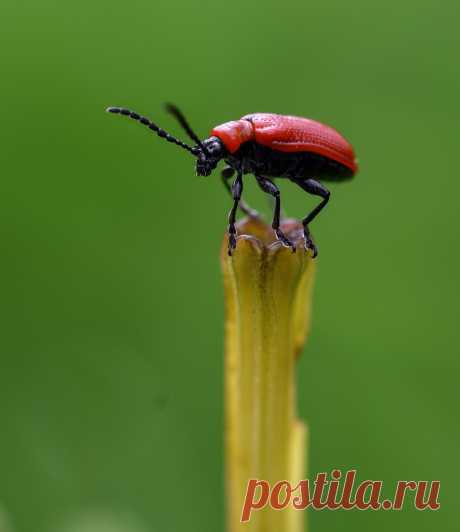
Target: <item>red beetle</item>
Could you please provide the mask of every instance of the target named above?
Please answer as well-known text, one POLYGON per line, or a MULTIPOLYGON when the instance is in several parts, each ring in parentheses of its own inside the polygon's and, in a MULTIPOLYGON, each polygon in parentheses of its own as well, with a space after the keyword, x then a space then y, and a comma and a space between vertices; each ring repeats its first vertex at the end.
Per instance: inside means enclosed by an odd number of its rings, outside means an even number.
POLYGON ((215 127, 208 138, 202 141, 195 134, 178 108, 167 104, 167 110, 173 114, 196 145, 192 147, 174 137, 143 116, 124 108, 111 107, 106 110, 112 113, 125 115, 147 126, 161 137, 187 150, 197 158, 196 171, 198 176, 209 176, 223 158, 227 165, 222 172, 223 181, 233 198, 234 203, 229 215, 229 255, 236 246, 236 212, 238 207, 247 214, 253 213, 241 200, 244 174, 253 174, 262 190, 275 198, 275 206, 272 226, 279 240, 295 252, 295 245, 280 231, 280 191, 270 177, 288 178, 307 192, 322 197, 321 202, 302 220, 305 239, 305 248, 312 250, 313 256, 317 256, 317 249, 311 237, 308 225, 328 203, 330 193, 318 180, 341 181, 352 177, 358 169, 353 149, 350 143, 332 128, 313 120, 294 116, 265 113, 256 113, 243 116, 240 120, 228 122, 215 127), (227 181, 236 172, 236 178, 231 187, 227 181))

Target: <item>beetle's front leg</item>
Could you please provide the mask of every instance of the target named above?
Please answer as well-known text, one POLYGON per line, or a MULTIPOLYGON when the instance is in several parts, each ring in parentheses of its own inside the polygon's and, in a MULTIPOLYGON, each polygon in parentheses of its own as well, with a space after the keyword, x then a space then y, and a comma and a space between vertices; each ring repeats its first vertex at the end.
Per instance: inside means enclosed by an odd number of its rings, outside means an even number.
POLYGON ((231 256, 233 251, 236 247, 236 229, 235 225, 236 217, 236 213, 238 206, 243 190, 243 177, 242 170, 238 170, 237 176, 231 188, 232 195, 234 202, 232 209, 230 211, 228 219, 229 223, 228 227, 229 239, 228 251, 228 255, 231 256))
MULTIPOLYGON (((228 180, 233 176, 235 172, 234 168, 230 166, 226 166, 221 172, 222 181, 229 194, 233 196, 231 187, 228 180)), ((258 217, 259 215, 257 211, 253 209, 245 202, 241 200, 238 206, 241 212, 250 217, 258 217)))

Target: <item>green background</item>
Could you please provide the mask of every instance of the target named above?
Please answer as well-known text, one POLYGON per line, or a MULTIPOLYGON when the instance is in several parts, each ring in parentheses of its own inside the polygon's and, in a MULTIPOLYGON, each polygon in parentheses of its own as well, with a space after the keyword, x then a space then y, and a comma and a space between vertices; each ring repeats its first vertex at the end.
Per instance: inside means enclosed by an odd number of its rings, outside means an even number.
MULTIPOLYGON (((356 467, 360 479, 383 479, 391 496, 396 479, 441 479, 441 510, 418 512, 408 502, 403 512, 310 512, 311 531, 458 530, 458 392, 459 192, 459 5, 456 0, 287 2, 236 0, 232 2, 110 1, 2 0, 0 11, 0 149, 1 309, 0 402, 0 530, 19 532, 74 532, 223 531, 222 458, 223 301, 218 255, 230 202, 217 176, 196 178, 191 157, 127 120, 103 113, 106 105, 126 105, 149 116, 174 133, 185 136, 161 106, 167 100, 181 106, 200 135, 206 136, 213 125, 259 110, 304 115, 332 124, 353 141, 362 168, 355 181, 331 186, 332 202, 312 227, 320 249, 312 334, 298 367, 300 413, 311 427, 310 478, 317 472, 356 467)), ((281 182, 286 213, 300 217, 318 201, 281 182)), ((265 198, 248 182, 248 195, 259 208, 266 208, 265 198)))

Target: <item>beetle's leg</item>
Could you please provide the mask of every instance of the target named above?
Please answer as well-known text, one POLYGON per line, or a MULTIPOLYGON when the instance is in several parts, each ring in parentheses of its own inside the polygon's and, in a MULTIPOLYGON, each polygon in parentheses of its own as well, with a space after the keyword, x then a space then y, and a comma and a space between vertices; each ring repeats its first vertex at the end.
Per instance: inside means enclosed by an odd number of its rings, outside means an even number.
POLYGON ((228 219, 229 223, 228 228, 229 238, 228 253, 230 257, 233 251, 236 247, 236 229, 235 225, 236 217, 236 213, 240 200, 243 190, 243 174, 241 170, 238 170, 237 176, 233 184, 232 183, 231 191, 234 202, 232 209, 230 211, 228 219))
MULTIPOLYGON (((222 169, 221 175, 222 181, 229 194, 232 195, 232 190, 228 180, 233 176, 235 172, 234 168, 230 166, 227 166, 222 169)), ((252 208, 243 201, 241 200, 239 204, 239 209, 246 215, 250 217, 258 217, 258 212, 252 208)))
POLYGON ((278 239, 287 247, 291 247, 293 252, 295 252, 296 248, 294 243, 289 240, 280 229, 280 192, 277 186, 270 180, 264 177, 256 175, 257 182, 262 190, 267 193, 274 197, 275 201, 274 213, 273 217, 272 226, 278 239))
POLYGON ((292 179, 295 183, 308 193, 321 197, 322 201, 301 221, 304 227, 305 245, 307 249, 310 248, 313 253, 313 257, 316 257, 318 253, 317 249, 313 241, 308 227, 310 223, 328 203, 330 196, 329 190, 316 180, 312 179, 300 180, 292 179))
POLYGON ((222 170, 221 172, 221 176, 226 187, 230 192, 230 188, 228 184, 227 180, 233 176, 235 172, 235 169, 231 166, 230 165, 226 165, 222 170))

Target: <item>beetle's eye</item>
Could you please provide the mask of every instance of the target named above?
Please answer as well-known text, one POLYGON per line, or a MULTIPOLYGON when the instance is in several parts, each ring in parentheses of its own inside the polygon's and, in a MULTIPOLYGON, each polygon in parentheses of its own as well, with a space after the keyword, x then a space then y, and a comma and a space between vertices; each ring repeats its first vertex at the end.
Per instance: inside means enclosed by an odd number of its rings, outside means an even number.
POLYGON ((217 155, 220 153, 221 149, 221 147, 219 143, 217 142, 213 142, 208 146, 208 150, 211 155, 217 155))

